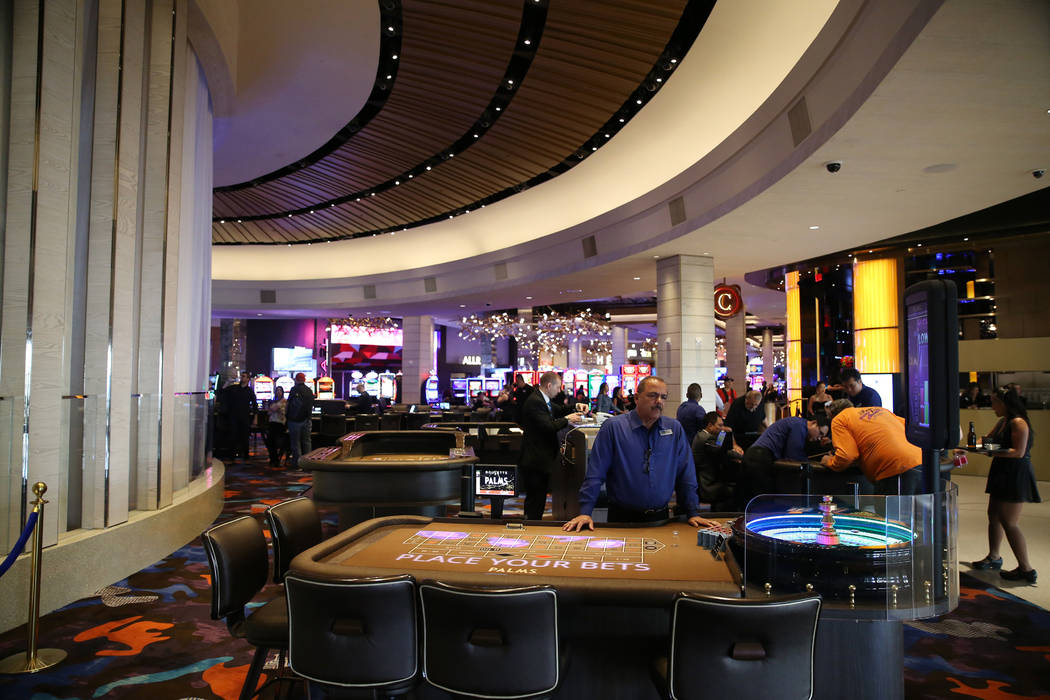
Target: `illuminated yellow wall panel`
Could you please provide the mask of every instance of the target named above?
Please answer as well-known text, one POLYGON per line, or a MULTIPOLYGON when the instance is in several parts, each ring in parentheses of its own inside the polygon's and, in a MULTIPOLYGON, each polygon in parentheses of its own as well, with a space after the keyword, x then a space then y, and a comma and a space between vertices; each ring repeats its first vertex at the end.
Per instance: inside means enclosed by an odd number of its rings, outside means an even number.
POLYGON ((854 264, 854 328, 855 366, 862 373, 895 373, 900 371, 898 276, 898 263, 896 259, 875 259, 871 260, 857 260, 854 264))
POLYGON ((800 294, 798 283, 799 276, 798 272, 787 272, 785 279, 786 303, 786 315, 787 323, 785 343, 786 347, 786 379, 789 404, 794 414, 801 405, 802 395, 801 346, 801 317, 800 294))

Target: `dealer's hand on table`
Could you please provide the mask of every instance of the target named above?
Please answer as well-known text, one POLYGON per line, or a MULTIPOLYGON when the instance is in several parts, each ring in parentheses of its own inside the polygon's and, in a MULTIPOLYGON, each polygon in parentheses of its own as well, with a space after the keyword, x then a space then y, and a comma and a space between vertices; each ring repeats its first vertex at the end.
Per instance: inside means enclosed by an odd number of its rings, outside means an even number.
POLYGON ((689 524, 696 528, 704 527, 705 528, 723 528, 722 524, 716 521, 704 518, 697 515, 698 516, 693 516, 688 519, 689 524))
POLYGON ((566 418, 570 424, 575 424, 580 423, 585 421, 584 416, 578 412, 569 414, 566 418))
POLYGON ((594 530, 594 522, 591 516, 585 515, 579 515, 563 525, 563 530, 568 531, 581 531, 585 525, 589 529, 594 530))

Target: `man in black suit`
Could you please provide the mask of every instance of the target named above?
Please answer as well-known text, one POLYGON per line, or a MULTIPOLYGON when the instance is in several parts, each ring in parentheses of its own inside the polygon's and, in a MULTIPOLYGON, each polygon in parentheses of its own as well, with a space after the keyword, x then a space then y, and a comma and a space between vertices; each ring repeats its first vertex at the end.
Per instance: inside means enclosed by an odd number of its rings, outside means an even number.
POLYGON ((526 495, 524 509, 526 520, 540 520, 543 516, 551 471, 558 466, 559 448, 557 433, 571 422, 576 423, 582 418, 578 412, 565 415, 551 403, 551 398, 561 391, 562 380, 556 372, 547 372, 541 376, 539 386, 526 398, 521 407, 519 421, 524 431, 522 451, 519 462, 519 470, 526 495))

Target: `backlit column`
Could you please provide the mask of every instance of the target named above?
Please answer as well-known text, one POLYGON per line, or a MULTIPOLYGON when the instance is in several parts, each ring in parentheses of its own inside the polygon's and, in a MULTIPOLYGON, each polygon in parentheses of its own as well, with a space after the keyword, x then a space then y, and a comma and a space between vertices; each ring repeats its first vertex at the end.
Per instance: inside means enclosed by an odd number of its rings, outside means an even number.
POLYGON ((706 256, 681 256, 660 259, 657 264, 657 322, 659 355, 656 373, 668 383, 667 410, 672 416, 675 408, 683 399, 687 385, 694 382, 700 383, 705 401, 714 396, 714 369, 715 359, 713 289, 713 258, 706 256))
POLYGON ((891 258, 855 260, 853 270, 854 302, 854 331, 855 367, 863 374, 895 373, 900 371, 899 326, 898 302, 899 298, 898 277, 898 260, 891 258))
POLYGON ((567 353, 567 359, 566 368, 578 368, 582 367, 582 362, 581 341, 578 339, 573 339, 569 341, 567 353))
POLYGON ((611 329, 611 355, 612 369, 613 373, 617 373, 622 365, 627 364, 627 327, 613 326, 611 329))
POLYGON ((748 389, 747 376, 747 369, 746 318, 746 306, 742 303, 740 310, 733 316, 725 319, 726 361, 727 375, 735 380, 735 389, 740 396, 748 389))
POLYGON ((798 416, 802 398, 801 344, 801 319, 800 292, 798 284, 799 276, 797 271, 787 272, 785 279, 786 303, 786 319, 785 342, 787 391, 789 404, 793 413, 798 416))
POLYGON ((433 367, 436 348, 434 338, 434 324, 432 316, 405 316, 403 322, 402 371, 403 375, 402 388, 405 403, 424 403, 424 397, 422 391, 423 382, 429 377, 433 367))
POLYGON ((773 349, 772 330, 768 327, 763 329, 762 340, 763 374, 763 379, 767 384, 772 385, 774 380, 774 356, 773 349))

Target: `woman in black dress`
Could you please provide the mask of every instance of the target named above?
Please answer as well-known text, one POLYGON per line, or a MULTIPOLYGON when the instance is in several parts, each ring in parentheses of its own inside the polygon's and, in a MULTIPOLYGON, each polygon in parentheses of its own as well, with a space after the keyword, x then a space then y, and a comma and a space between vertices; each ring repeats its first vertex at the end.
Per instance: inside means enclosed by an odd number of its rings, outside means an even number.
POLYGON ((1002 561, 999 552, 1004 534, 1018 562, 1018 567, 1012 570, 1000 570, 1000 576, 1007 580, 1024 580, 1030 583, 1036 583, 1037 574, 1030 564, 1024 536, 1018 524, 1024 502, 1041 502, 1030 457, 1033 435, 1026 410, 1017 393, 1011 389, 1000 388, 992 397, 992 407, 1000 418, 990 435, 984 438, 985 443, 997 443, 1001 448, 991 454, 993 458, 988 476, 986 491, 989 495, 988 516, 989 552, 984 559, 972 563, 972 567, 978 569, 1001 569, 1002 561))

